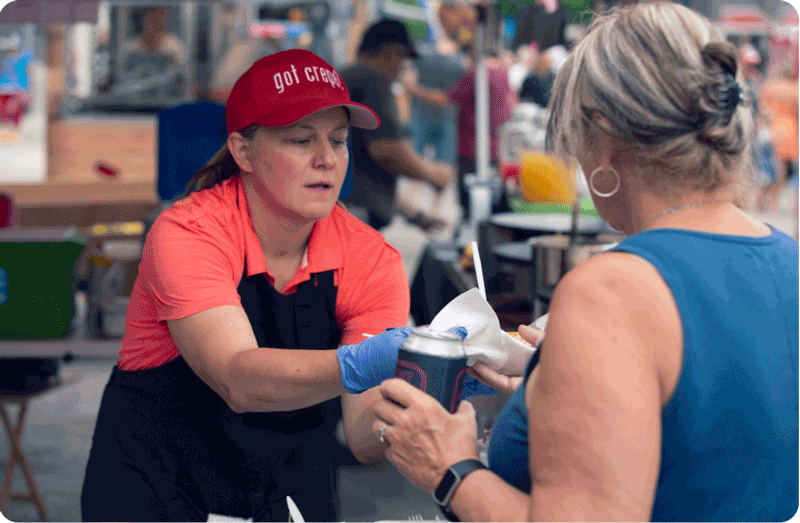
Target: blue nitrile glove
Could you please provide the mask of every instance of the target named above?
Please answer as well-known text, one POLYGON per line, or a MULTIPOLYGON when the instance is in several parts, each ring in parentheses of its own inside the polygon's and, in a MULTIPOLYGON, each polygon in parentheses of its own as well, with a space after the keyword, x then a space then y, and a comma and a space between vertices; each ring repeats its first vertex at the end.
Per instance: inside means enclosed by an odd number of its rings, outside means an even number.
POLYGON ((465 327, 461 326, 457 326, 449 329, 446 331, 457 335, 461 338, 462 342, 467 337, 468 333, 467 329, 465 327))
POLYGON ((347 391, 352 394, 357 394, 376 386, 386 379, 394 377, 397 363, 399 347, 408 337, 412 331, 412 327, 402 327, 389 330, 356 344, 340 346, 337 353, 342 375, 342 380, 347 391))

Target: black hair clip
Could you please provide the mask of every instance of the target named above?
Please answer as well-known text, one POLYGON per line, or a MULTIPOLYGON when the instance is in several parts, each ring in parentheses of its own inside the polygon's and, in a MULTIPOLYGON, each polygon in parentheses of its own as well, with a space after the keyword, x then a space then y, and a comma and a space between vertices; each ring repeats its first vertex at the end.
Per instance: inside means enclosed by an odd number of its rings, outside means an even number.
POLYGON ((742 94, 744 92, 732 73, 726 71, 724 83, 718 84, 712 88, 712 106, 719 112, 717 117, 713 119, 708 119, 712 115, 701 116, 691 125, 697 132, 710 124, 716 124, 725 126, 729 124, 736 109, 743 99, 742 94))
POLYGON ((721 89, 722 101, 724 104, 724 108, 733 111, 738 106, 742 99, 742 91, 741 87, 732 75, 727 77, 728 81, 721 89))

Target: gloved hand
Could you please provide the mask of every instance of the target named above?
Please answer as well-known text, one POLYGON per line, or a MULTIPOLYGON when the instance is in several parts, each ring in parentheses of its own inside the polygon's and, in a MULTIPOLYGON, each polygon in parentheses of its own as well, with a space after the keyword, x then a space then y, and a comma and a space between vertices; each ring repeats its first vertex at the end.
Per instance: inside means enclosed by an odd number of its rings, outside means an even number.
POLYGON ((356 344, 339 346, 337 354, 342 374, 342 380, 347 391, 352 394, 357 394, 376 386, 386 379, 394 377, 396 368, 399 347, 408 337, 412 331, 412 327, 402 327, 389 330, 356 344))

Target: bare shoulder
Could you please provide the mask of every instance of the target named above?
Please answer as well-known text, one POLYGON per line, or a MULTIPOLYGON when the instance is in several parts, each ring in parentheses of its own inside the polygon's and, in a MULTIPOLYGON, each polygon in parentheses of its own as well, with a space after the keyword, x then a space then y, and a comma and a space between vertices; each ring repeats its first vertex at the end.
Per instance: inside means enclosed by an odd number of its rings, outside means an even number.
POLYGON ((634 254, 619 252, 610 252, 594 256, 580 264, 565 275, 557 286, 555 300, 583 301, 603 303, 607 305, 614 304, 631 308, 646 304, 658 308, 660 299, 675 303, 670 290, 658 271, 648 262, 634 254))
POLYGON ((529 381, 525 391, 529 417, 528 435, 531 449, 529 467, 533 487, 530 520, 601 521, 644 521, 650 516, 659 467, 660 411, 671 392, 678 370, 667 363, 680 353, 680 324, 669 289, 654 267, 631 254, 613 252, 596 255, 568 272, 557 286, 549 308, 550 315, 536 379, 529 381), (569 496, 570 504, 562 504, 565 494, 569 496))
POLYGON ((611 252, 597 255, 580 264, 564 276, 556 288, 550 308, 550 321, 548 325, 548 338, 553 333, 565 348, 573 344, 567 338, 587 339, 610 357, 624 358, 625 364, 653 366, 659 379, 663 402, 671 395, 679 375, 683 344, 680 316, 675 300, 668 286, 658 271, 649 262, 631 253, 611 252))

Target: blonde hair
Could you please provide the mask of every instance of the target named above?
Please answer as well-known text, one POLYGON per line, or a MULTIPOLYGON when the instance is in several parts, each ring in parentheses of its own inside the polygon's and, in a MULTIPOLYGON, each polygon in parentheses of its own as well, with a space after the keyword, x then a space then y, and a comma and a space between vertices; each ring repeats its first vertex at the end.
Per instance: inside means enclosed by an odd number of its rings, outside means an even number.
MULTIPOLYGON (((194 174, 188 183, 182 196, 185 197, 194 192, 213 187, 226 180, 240 173, 239 167, 229 150, 226 142, 216 154, 200 169, 194 174)), ((253 124, 238 132, 246 138, 251 140, 260 127, 258 124, 253 124)))
POLYGON ((710 191, 737 181, 751 170, 749 139, 753 131, 752 114, 749 104, 740 101, 742 81, 736 48, 724 40, 704 17, 681 5, 663 0, 618 8, 595 18, 582 39, 577 43, 560 70, 553 85, 547 128, 547 150, 565 159, 576 158, 579 151, 596 151, 596 137, 603 134, 610 138, 615 150, 632 156, 644 173, 657 173, 658 177, 642 174, 647 185, 666 192, 688 189, 710 191))

